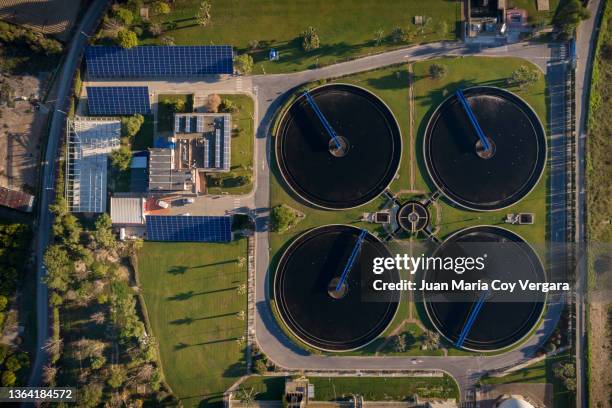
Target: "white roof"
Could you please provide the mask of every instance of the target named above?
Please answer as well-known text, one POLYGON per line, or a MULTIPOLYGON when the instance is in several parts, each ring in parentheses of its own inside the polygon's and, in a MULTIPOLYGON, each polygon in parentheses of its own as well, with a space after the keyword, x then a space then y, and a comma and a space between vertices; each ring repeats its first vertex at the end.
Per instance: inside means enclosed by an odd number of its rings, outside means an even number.
POLYGON ((111 197, 111 217, 113 224, 144 224, 145 220, 144 215, 144 211, 145 199, 141 197, 111 197))
POLYGON ((526 401, 522 399, 513 397, 502 402, 498 407, 499 408, 534 408, 533 405, 526 401))

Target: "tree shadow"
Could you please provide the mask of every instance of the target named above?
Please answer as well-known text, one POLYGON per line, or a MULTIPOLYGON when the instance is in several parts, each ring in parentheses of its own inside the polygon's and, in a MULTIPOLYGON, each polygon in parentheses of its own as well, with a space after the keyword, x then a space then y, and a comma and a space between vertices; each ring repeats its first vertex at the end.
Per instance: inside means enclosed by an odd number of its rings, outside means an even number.
POLYGON ((225 317, 232 316, 236 315, 237 312, 231 312, 233 313, 228 313, 208 316, 200 317, 199 318, 187 317, 170 321, 170 324, 175 325, 190 325, 197 321, 206 320, 225 317))
POLYGON ((182 301, 191 299, 192 297, 204 295, 208 294, 217 293, 234 290, 238 288, 236 286, 220 289, 208 291, 198 292, 191 291, 183 292, 170 296, 165 299, 175 301, 182 301))

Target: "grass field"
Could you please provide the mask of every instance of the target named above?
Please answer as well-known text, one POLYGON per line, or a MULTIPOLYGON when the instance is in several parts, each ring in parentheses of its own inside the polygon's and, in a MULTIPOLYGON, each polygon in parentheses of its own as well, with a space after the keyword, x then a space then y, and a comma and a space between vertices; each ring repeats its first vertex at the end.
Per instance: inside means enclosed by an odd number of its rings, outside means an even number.
MULTIPOLYGON (((458 398, 458 387, 454 380, 446 375, 442 377, 398 377, 392 378, 370 377, 309 377, 309 381, 315 386, 315 401, 340 401, 349 399, 353 394, 360 393, 366 401, 383 401, 387 400, 400 401, 409 400, 415 393, 424 398, 458 398)), ((252 388, 257 393, 256 400, 277 400, 281 399, 284 391, 285 377, 267 377, 253 376, 240 385, 246 389, 252 388)))
POLYGON ((563 385, 558 379, 554 377, 553 368, 557 363, 562 363, 572 361, 572 357, 566 353, 553 356, 503 377, 486 377, 481 380, 482 383, 487 384, 533 383, 551 383, 553 386, 553 406, 561 408, 573 406, 574 397, 573 393, 567 391, 563 385))
POLYGON ((521 8, 527 10, 528 14, 528 22, 532 24, 544 24, 546 25, 551 24, 552 19, 554 16, 557 7, 559 3, 559 0, 550 0, 549 11, 537 11, 536 0, 508 0, 507 7, 510 8, 521 8))
POLYGON ((242 239, 226 244, 184 243, 168 243, 146 242, 138 257, 138 272, 142 285, 142 290, 154 334, 158 341, 164 374, 173 391, 186 407, 219 406, 223 392, 246 371, 244 348, 235 341, 246 333, 246 322, 238 318, 236 314, 246 309, 246 295, 238 295, 236 288, 246 282, 246 264, 239 264, 238 259, 246 256, 246 240, 242 239))
POLYGON ((251 52, 255 62, 254 73, 274 73, 304 70, 318 65, 326 65, 367 54, 379 52, 411 43, 434 41, 443 39, 455 40, 460 14, 459 2, 444 0, 414 0, 399 2, 395 0, 381 0, 374 2, 367 0, 338 0, 334 1, 318 0, 279 1, 275 0, 250 1, 228 0, 211 0, 211 23, 208 27, 199 26, 195 18, 200 1, 194 0, 176 0, 169 15, 153 16, 153 21, 161 23, 166 32, 159 38, 145 37, 140 40, 143 44, 159 43, 162 36, 171 36, 177 45, 208 44, 231 44, 241 53, 248 51, 250 42, 259 41, 259 47, 251 52), (305 53, 301 47, 300 33, 310 26, 316 29, 320 38, 320 48, 305 53), (400 27, 413 34, 409 41, 402 43, 392 42, 387 38, 395 27, 400 27), (430 17, 429 23, 422 27, 413 24, 413 16, 430 17), (280 52, 280 61, 268 62, 268 52, 272 47, 280 52), (377 45, 375 32, 382 29, 382 42, 377 45))
POLYGON ((233 130, 231 140, 231 172, 220 175, 222 187, 208 187, 208 193, 213 194, 220 194, 222 191, 230 194, 245 194, 250 192, 253 187, 253 161, 254 153, 253 149, 254 143, 254 101, 250 96, 238 94, 222 94, 220 98, 232 101, 238 110, 231 118, 233 130), (245 176, 249 178, 250 182, 246 184, 233 186, 230 180, 226 181, 227 186, 223 184, 223 180, 229 179, 234 179, 241 176, 245 176))

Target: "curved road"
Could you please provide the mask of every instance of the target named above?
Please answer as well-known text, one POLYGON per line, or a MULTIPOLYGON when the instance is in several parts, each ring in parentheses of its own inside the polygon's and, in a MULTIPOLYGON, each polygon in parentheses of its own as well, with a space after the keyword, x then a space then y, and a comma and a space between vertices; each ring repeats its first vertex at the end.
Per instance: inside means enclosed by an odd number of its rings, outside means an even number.
POLYGON ((49 242, 52 222, 52 216, 48 210, 49 204, 53 202, 58 151, 66 120, 65 112, 68 106, 72 82, 80 57, 90 35, 96 27, 98 21, 107 5, 105 0, 96 0, 90 6, 83 18, 72 41, 59 78, 58 91, 49 131, 44 161, 42 163, 42 181, 38 204, 39 213, 36 228, 36 248, 35 253, 38 261, 36 279, 37 279, 36 298, 37 327, 36 354, 29 381, 29 386, 40 386, 42 369, 46 359, 45 351, 41 350, 49 336, 48 295, 47 287, 43 280, 46 272, 42 261, 45 250, 49 242))

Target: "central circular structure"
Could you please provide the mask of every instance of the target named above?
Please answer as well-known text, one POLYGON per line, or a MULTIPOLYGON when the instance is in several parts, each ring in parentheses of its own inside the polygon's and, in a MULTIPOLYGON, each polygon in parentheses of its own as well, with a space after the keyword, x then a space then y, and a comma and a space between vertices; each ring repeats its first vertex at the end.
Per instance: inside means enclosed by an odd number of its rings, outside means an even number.
POLYGON ((372 282, 379 279, 385 282, 399 282, 398 270, 387 271, 381 275, 374 275, 372 271, 373 259, 377 257, 389 257, 390 253, 381 241, 371 234, 366 234, 354 263, 340 289, 336 292, 336 287, 360 236, 361 229, 343 225, 331 225, 313 229, 296 238, 281 257, 274 279, 274 297, 282 320, 292 333, 309 346, 328 351, 348 351, 364 346, 383 332, 393 319, 399 305, 399 291, 374 291, 372 282))
POLYGON ((488 291, 477 289, 451 289, 440 291, 430 288, 422 292, 426 312, 432 324, 447 340, 456 345, 479 300, 484 297, 485 301, 474 317, 473 325, 467 332, 462 348, 475 351, 494 351, 514 345, 528 335, 539 320, 544 309, 546 294, 540 291, 526 291, 518 287, 519 280, 541 283, 546 282, 545 272, 539 258, 530 245, 525 242, 516 234, 503 228, 488 226, 480 226, 459 231, 443 242, 432 256, 444 259, 448 257, 455 259, 485 257, 483 270, 466 271, 461 275, 452 270, 430 269, 424 272, 423 278, 426 282, 452 285, 452 281, 463 280, 468 283, 485 282, 490 285, 494 280, 517 283, 517 288, 513 291, 488 291))
POLYGON ((311 104, 305 95, 298 97, 290 106, 281 119, 275 149, 278 166, 285 180, 292 190, 309 203, 327 209, 344 209, 356 207, 373 200, 391 183, 398 169, 401 157, 402 143, 399 127, 389 108, 375 95, 359 87, 343 84, 323 85, 308 92, 316 107, 311 104), (337 144, 317 113, 317 108, 337 135, 337 144))
POLYGON ((490 147, 486 150, 457 94, 450 95, 434 112, 427 126, 424 141, 424 158, 430 177, 436 185, 449 199, 466 208, 484 211, 501 209, 518 202, 534 188, 543 173, 546 161, 546 135, 541 123, 533 110, 521 98, 510 92, 495 87, 472 87, 463 91, 466 100, 490 147))
POLYGON ((421 203, 417 201, 408 201, 400 207, 397 213, 397 221, 401 228, 408 232, 413 233, 423 230, 429 224, 429 213, 426 207, 421 203))

